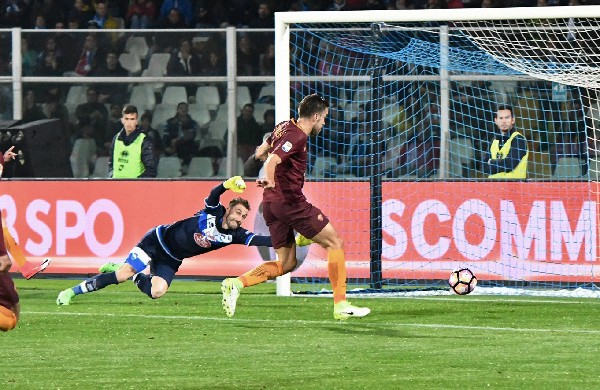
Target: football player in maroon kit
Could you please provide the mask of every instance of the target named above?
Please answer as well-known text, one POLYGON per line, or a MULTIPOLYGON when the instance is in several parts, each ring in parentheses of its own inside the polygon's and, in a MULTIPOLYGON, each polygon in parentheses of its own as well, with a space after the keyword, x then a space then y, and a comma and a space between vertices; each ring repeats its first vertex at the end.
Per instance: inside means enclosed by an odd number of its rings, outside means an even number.
POLYGON ((263 214, 271 235, 272 243, 277 255, 277 260, 263 263, 239 277, 225 279, 222 283, 223 307, 227 316, 232 317, 235 312, 236 302, 242 289, 277 277, 292 271, 296 265, 296 242, 294 231, 300 233, 299 239, 308 238, 327 250, 328 274, 333 290, 335 319, 342 320, 352 317, 364 317, 370 313, 370 309, 351 305, 346 299, 346 273, 343 241, 327 217, 316 207, 308 202, 302 191, 308 161, 307 146, 308 137, 318 135, 325 123, 329 110, 329 102, 315 94, 304 97, 298 108, 298 119, 292 119, 279 123, 270 136, 257 149, 255 158, 265 161, 265 177, 257 179, 257 184, 264 189, 263 198, 263 214))

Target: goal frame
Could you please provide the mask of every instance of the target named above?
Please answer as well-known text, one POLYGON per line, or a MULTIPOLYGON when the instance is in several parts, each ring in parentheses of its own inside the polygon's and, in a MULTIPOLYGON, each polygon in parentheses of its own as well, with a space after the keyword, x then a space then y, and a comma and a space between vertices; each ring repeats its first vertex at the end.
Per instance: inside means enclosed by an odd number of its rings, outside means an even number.
MULTIPOLYGON (((337 11, 275 12, 275 93, 277 97, 277 104, 275 109, 276 123, 287 120, 292 108, 290 104, 291 99, 289 86, 291 82, 290 67, 290 25, 305 23, 364 23, 389 22, 439 22, 485 20, 547 19, 582 18, 591 18, 600 17, 600 6, 557 6, 551 7, 480 8, 454 9, 405 10, 337 11)), ((281 296, 291 296, 291 275, 289 273, 277 278, 276 295, 281 296)), ((444 146, 444 127, 448 128, 448 110, 442 105, 441 110, 442 144, 444 146)), ((444 64, 442 60, 440 75, 441 88, 442 94, 448 93, 448 87, 444 85, 444 64)), ((447 43, 442 36, 442 51, 447 43)), ((442 145, 442 156, 447 153, 442 145)), ((448 78, 446 73, 446 84, 448 78)))

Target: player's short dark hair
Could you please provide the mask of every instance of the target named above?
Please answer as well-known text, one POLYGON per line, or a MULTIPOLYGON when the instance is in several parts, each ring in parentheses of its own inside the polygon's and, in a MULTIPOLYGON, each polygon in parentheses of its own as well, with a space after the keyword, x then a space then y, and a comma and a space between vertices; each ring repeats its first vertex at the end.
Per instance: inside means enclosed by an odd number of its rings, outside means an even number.
POLYGON ((502 104, 498 105, 496 112, 493 116, 497 117, 497 112, 507 110, 511 112, 511 116, 514 116, 514 111, 511 105, 505 104, 502 104))
POLYGON ((246 208, 250 211, 251 210, 250 206, 249 201, 240 197, 236 197, 229 202, 229 208, 235 207, 236 205, 240 204, 246 208))
POLYGON ((329 103, 322 97, 316 94, 312 94, 305 97, 300 103, 298 107, 298 114, 300 118, 306 118, 310 117, 315 114, 319 114, 329 107, 329 103))
POLYGON ((136 114, 137 116, 138 112, 137 107, 134 105, 125 105, 122 110, 122 116, 129 114, 136 114))

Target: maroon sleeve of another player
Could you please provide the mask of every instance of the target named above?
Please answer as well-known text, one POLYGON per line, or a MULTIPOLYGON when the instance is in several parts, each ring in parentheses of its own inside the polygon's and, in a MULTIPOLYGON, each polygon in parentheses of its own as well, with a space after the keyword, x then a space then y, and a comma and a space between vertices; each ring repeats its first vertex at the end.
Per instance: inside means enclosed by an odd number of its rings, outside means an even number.
POLYGON ((281 138, 277 140, 272 151, 272 153, 280 157, 283 162, 298 151, 303 149, 306 145, 306 136, 300 129, 295 131, 287 131, 281 138))
POLYGON ((10 274, 2 272, 0 275, 0 305, 9 308, 13 308, 19 301, 19 297, 10 274))

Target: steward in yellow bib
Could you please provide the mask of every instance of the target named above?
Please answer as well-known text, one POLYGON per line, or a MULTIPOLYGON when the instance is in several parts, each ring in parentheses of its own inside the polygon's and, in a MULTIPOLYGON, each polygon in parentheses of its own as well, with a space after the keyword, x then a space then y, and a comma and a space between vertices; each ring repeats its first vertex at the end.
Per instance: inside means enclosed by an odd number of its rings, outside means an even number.
POLYGON ((157 177, 157 164, 154 157, 153 148, 153 144, 150 138, 146 136, 138 125, 138 115, 137 108, 132 105, 128 105, 123 108, 121 121, 123 125, 123 129, 116 134, 112 142, 111 153, 109 157, 109 176, 113 178, 124 178, 157 177))
POLYGON ((512 107, 505 105, 501 105, 498 109, 495 118, 495 122, 501 133, 495 137, 490 146, 488 160, 484 167, 490 178, 515 179, 526 179, 527 175, 528 150, 526 138, 514 129, 515 120, 512 107))

